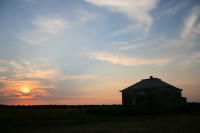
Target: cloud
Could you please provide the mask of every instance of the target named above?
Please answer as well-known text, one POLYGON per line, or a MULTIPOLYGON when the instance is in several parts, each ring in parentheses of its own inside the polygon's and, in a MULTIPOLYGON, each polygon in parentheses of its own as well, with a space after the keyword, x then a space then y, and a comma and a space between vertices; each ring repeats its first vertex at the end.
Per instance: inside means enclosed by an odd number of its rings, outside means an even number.
MULTIPOLYGON (((113 44, 118 47, 119 50, 123 51, 127 50, 125 51, 130 50, 144 50, 142 51, 146 50, 144 51, 150 50, 157 49, 161 47, 162 47, 163 43, 162 45, 163 41, 163 38, 156 39, 152 39, 152 40, 148 38, 139 38, 141 39, 137 39, 124 42, 114 42, 113 44)), ((164 41, 166 41, 165 39, 164 41)))
POLYGON ((17 34, 17 38, 22 39, 20 40, 24 41, 29 44, 40 45, 44 43, 53 38, 53 36, 49 34, 44 35, 44 33, 36 31, 28 31, 21 33, 17 34))
POLYGON ((186 19, 184 25, 183 30, 181 32, 181 38, 184 38, 191 35, 192 34, 199 34, 200 32, 200 20, 199 22, 200 16, 200 5, 199 5, 195 7, 194 7, 191 12, 186 19))
POLYGON ((54 89, 58 89, 58 88, 55 83, 58 75, 59 75, 59 70, 54 67, 51 67, 48 62, 47 59, 42 58, 40 59, 35 59, 27 61, 14 61, 0 60, 0 65, 8 66, 8 69, 3 76, 4 77, 0 77, 0 101, 11 104, 11 103, 15 104, 14 101, 20 101, 17 103, 22 103, 24 99, 29 100, 33 100, 28 104, 32 104, 32 102, 36 102, 39 99, 45 101, 44 98, 47 97, 52 97, 53 95, 50 90, 54 89), (24 87, 28 88, 29 92, 24 92, 24 87))
POLYGON ((177 65, 178 68, 181 68, 181 70, 186 69, 190 67, 195 65, 200 64, 200 52, 196 53, 194 53, 186 57, 185 57, 178 62, 177 65))
POLYGON ((60 69, 59 69, 54 65, 53 67, 51 64, 46 58, 33 58, 35 59, 31 59, 24 61, 16 61, 0 60, 0 67, 1 65, 6 66, 8 66, 8 71, 6 71, 4 75, 1 75, 0 80, 0 99, 1 103, 8 104, 40 104, 44 103, 48 104, 55 101, 51 100, 53 99, 58 100, 61 96, 61 98, 66 99, 66 95, 72 95, 73 89, 71 90, 67 88, 71 85, 70 81, 66 83, 66 80, 70 78, 70 79, 75 80, 81 80, 94 78, 94 76, 90 75, 84 75, 80 76, 76 75, 77 76, 66 77, 60 73, 60 69), (25 89, 23 88, 28 88, 28 92, 23 90, 25 89), (68 93, 69 90, 70 94, 65 94, 68 93), (65 80, 62 78, 65 77, 65 80))
POLYGON ((99 15, 95 14, 95 13, 84 10, 77 10, 76 12, 75 10, 75 15, 78 20, 83 23, 91 21, 99 17, 99 15))
POLYGON ((0 61, 0 65, 3 65, 7 67, 0 67, 1 71, 5 72, 4 77, 7 76, 7 78, 12 79, 19 79, 17 80, 26 79, 46 79, 51 80, 57 78, 60 74, 60 70, 56 67, 51 65, 48 61, 48 59, 44 58, 36 58, 32 59, 24 61, 17 61, 11 60, 13 61, 2 60, 0 61))
POLYGON ((58 66, 52 66, 51 63, 49 63, 48 59, 44 58, 35 58, 33 59, 32 59, 24 61, 17 61, 11 60, 13 61, 0 60, 0 65, 4 65, 9 67, 8 68, 4 76, 0 77, 0 80, 8 79, 11 80, 35 80, 40 81, 47 80, 53 82, 67 80, 94 80, 99 78, 97 76, 92 74, 74 75, 64 75, 61 71, 58 66))
POLYGON ((127 50, 139 48, 143 48, 149 46, 147 44, 143 44, 139 45, 140 44, 135 44, 131 43, 133 44, 127 44, 119 47, 120 50, 127 50))
POLYGON ((177 3, 173 3, 176 1, 172 1, 172 2, 169 6, 171 7, 166 9, 165 9, 162 14, 165 15, 174 15, 175 14, 186 6, 187 3, 184 1, 180 2, 179 1, 177 5, 177 3))
MULTIPOLYGON (((4 82, 0 82, 0 88, 4 87, 4 82)), ((0 80, 2 80, 1 77, 0 80)))
POLYGON ((53 79, 58 76, 58 71, 53 69, 49 69, 47 70, 32 70, 24 74, 24 77, 26 78, 30 78, 45 79, 53 79))
POLYGON ((1 75, 0 80, 5 80, 6 78, 7 77, 2 77, 1 75))
POLYGON ((147 65, 164 65, 168 63, 169 61, 169 59, 150 59, 140 58, 128 57, 120 55, 113 54, 109 53, 97 52, 96 53, 92 53, 88 54, 89 58, 97 60, 106 61, 114 64, 118 64, 126 66, 130 66, 147 65))
POLYGON ((7 99, 5 98, 16 100, 16 99, 20 100, 27 99, 36 99, 42 97, 48 97, 52 95, 49 93, 47 88, 54 88, 55 86, 51 84, 47 85, 43 85, 40 81, 29 80, 31 81, 19 80, 1 80, 0 82, 3 83, 3 87, 1 87, 0 92, 0 99, 1 101, 7 99), (26 94, 23 90, 24 85, 25 86, 29 89, 29 92, 27 93, 26 94))
POLYGON ((56 17, 57 18, 49 17, 39 17, 37 18, 32 22, 36 27, 38 31, 49 33, 53 34, 57 34, 60 33, 67 28, 70 28, 70 25, 69 24, 65 19, 56 17))
POLYGON ((4 72, 8 71, 8 68, 6 67, 0 67, 0 72, 4 72))
POLYGON ((43 16, 35 18, 32 22, 33 27, 34 25, 34 29, 25 31, 17 34, 16 36, 20 39, 26 42, 26 43, 39 45, 46 42, 51 39, 63 32, 65 30, 71 27, 70 26, 69 22, 65 19, 60 17, 49 17, 43 16))
MULTIPOLYGON (((109 37, 117 36, 120 35, 125 34, 130 32, 135 31, 138 29, 142 31, 141 28, 144 28, 141 24, 137 23, 139 24, 129 25, 126 27, 122 29, 114 31, 114 32, 109 35, 109 37)), ((145 34, 147 34, 148 31, 147 30, 145 34)))
MULTIPOLYGON (((14 61, 0 60, 0 65, 8 66, 8 71, 4 72, 7 73, 0 78, 0 102, 8 104, 32 104, 38 101, 40 104, 48 100, 48 104, 51 102, 55 102, 56 100, 63 99, 67 100, 69 97, 73 97, 80 93, 79 87, 82 85, 83 81, 87 80, 91 85, 91 80, 100 79, 96 76, 91 74, 75 75, 71 75, 67 76, 62 73, 61 74, 61 70, 54 66, 52 66, 46 58, 35 58, 30 60, 22 61, 14 61), (28 93, 23 89, 28 87, 28 93), (22 101, 24 100, 28 101, 25 103, 22 101), (16 103, 14 102, 19 101, 16 103)), ((81 93, 85 93, 85 88, 82 90, 81 93)))
POLYGON ((33 63, 29 61, 23 62, 18 62, 12 61, 11 64, 12 64, 14 68, 13 71, 15 72, 15 76, 16 78, 20 78, 24 79, 22 78, 29 79, 27 78, 36 79, 55 79, 59 74, 59 70, 55 68, 51 68, 50 66, 45 67, 39 66, 41 65, 33 64, 33 63))
POLYGON ((65 80, 91 80, 98 79, 95 75, 91 75, 87 74, 88 75, 77 75, 65 76, 61 79, 65 80))
POLYGON ((183 24, 178 37, 176 38, 169 39, 169 38, 164 39, 161 43, 166 45, 165 46, 169 49, 163 49, 164 52, 164 50, 168 51, 172 51, 170 53, 170 55, 176 56, 178 52, 179 56, 181 56, 185 58, 187 55, 187 57, 195 54, 196 52, 197 54, 199 44, 200 26, 200 5, 197 5, 192 8, 191 9, 183 22, 183 24))
POLYGON ((30 3, 29 2, 31 3, 35 1, 36 0, 20 0, 22 1, 30 3))
MULTIPOLYGON (((156 7, 157 1, 158 0, 147 0, 149 1, 143 0, 106 0, 85 0, 85 1, 95 5, 97 6, 104 7, 111 11, 116 12, 122 13, 131 20, 136 23, 134 27, 141 27, 145 28, 145 33, 147 34, 149 29, 153 22, 153 19, 150 14, 150 11, 156 7)), ((128 29, 131 27, 129 25, 129 27, 128 29)), ((128 31, 130 31, 129 30, 125 29, 128 31)))

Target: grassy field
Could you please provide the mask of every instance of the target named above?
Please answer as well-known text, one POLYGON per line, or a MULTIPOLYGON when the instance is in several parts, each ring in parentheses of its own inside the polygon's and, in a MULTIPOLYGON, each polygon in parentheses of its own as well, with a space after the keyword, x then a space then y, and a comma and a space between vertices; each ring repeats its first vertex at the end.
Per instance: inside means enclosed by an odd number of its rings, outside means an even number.
MULTIPOLYGON (((127 110, 124 111, 124 109, 120 107, 90 107, 86 108, 39 108, 41 109, 33 108, 0 108, 0 132, 2 133, 6 132, 11 133, 21 133, 25 132, 30 133, 52 133, 56 132, 63 133, 61 132, 74 133, 103 133, 107 132, 112 133, 127 133, 131 132, 142 133, 146 132, 151 133, 159 132, 168 133, 200 133, 200 110, 179 111, 173 112, 168 111, 160 113, 145 113, 146 110, 142 113, 135 115, 131 114, 125 115, 120 114, 122 113, 126 113, 127 110)), ((135 112, 141 111, 140 109, 135 112)))

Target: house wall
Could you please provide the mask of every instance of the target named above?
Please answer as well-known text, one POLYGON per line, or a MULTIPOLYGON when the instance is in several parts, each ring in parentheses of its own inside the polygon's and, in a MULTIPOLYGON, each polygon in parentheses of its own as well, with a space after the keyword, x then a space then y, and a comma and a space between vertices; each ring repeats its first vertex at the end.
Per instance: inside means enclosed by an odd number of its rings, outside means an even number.
POLYGON ((162 105, 166 106, 177 105, 181 104, 183 100, 182 99, 181 90, 177 90, 168 88, 162 88, 158 89, 154 88, 156 89, 147 89, 142 90, 144 92, 148 95, 144 96, 135 96, 136 93, 138 93, 138 91, 141 91, 141 88, 140 90, 136 90, 129 92, 122 92, 122 104, 126 106, 132 106, 137 104, 136 101, 137 98, 142 98, 142 103, 146 104, 147 105, 162 105))
POLYGON ((133 105, 132 101, 133 103, 132 98, 132 97, 134 93, 135 92, 122 92, 122 105, 127 106, 131 106, 133 105))
POLYGON ((177 105, 181 104, 181 98, 182 100, 181 91, 177 90, 170 89, 166 88, 161 88, 163 89, 159 89, 155 91, 156 105, 163 105, 167 106, 165 105, 169 106, 173 105, 177 105))

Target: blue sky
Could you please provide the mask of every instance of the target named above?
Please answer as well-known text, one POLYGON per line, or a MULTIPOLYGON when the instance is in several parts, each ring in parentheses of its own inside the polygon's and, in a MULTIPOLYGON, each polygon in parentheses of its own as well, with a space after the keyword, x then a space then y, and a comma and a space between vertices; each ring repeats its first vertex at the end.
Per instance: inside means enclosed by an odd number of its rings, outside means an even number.
POLYGON ((179 88, 183 89, 183 96, 188 97, 188 101, 200 102, 200 76, 200 37, 200 4, 198 0, 139 0, 63 0, 1 0, 0 5, 0 89, 0 98, 1 104, 121 104, 121 95, 119 91, 151 75, 161 79, 179 88))

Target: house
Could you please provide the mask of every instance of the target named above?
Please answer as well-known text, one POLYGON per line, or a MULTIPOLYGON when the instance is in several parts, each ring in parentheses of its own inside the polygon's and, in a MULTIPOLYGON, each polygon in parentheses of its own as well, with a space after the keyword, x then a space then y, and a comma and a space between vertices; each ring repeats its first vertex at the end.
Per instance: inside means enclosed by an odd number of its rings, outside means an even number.
POLYGON ((149 76, 151 77, 147 79, 142 79, 141 81, 136 83, 131 86, 127 87, 127 88, 120 91, 122 94, 122 104, 126 106, 139 105, 154 105, 167 106, 171 106, 180 105, 186 103, 186 98, 184 97, 182 97, 182 89, 180 89, 165 82, 158 78, 153 78, 153 76, 149 76))

